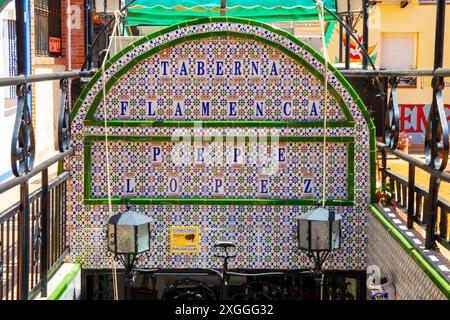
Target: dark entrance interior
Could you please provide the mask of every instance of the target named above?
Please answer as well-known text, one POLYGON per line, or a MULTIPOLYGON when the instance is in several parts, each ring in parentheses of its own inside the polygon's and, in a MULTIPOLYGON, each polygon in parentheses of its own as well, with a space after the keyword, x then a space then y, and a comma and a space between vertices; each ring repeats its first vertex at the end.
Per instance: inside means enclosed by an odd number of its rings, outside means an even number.
MULTIPOLYGON (((220 284, 216 277, 200 272, 162 274, 154 275, 144 272, 135 276, 131 300, 166 300, 175 301, 198 300, 218 300, 220 296, 220 284)), ((293 272, 286 272, 286 275, 269 277, 231 277, 227 290, 227 294, 230 300, 261 301, 288 300, 315 300, 317 296, 317 288, 315 280, 311 275, 300 275, 293 272)), ((325 273, 322 295, 322 300, 366 300, 365 271, 337 271, 325 273)), ((82 299, 93 300, 113 300, 113 283, 111 270, 84 270, 82 274, 82 299)), ((122 273, 118 272, 118 283, 119 299, 123 299, 125 290, 124 277, 122 273)))

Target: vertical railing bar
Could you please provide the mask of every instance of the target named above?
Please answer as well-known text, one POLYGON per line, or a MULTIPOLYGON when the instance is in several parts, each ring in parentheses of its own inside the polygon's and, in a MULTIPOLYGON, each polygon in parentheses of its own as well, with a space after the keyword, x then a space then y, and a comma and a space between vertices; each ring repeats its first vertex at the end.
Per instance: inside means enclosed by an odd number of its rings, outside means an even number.
POLYGON ((29 282, 29 287, 33 288, 35 276, 34 258, 35 242, 34 244, 35 222, 35 203, 33 200, 30 204, 30 227, 31 225, 30 232, 30 240, 29 244, 30 250, 29 248, 30 256, 30 260, 29 258, 30 264, 30 277, 31 287, 29 282))
POLYGON ((30 228, 30 218, 29 195, 29 188, 28 181, 24 181, 20 186, 20 198, 21 208, 19 214, 19 243, 18 250, 19 248, 18 256, 23 259, 19 259, 19 294, 20 300, 28 300, 29 284, 29 261, 30 255, 29 250, 30 240, 29 236, 30 228))
POLYGON ((414 205, 415 183, 415 166, 411 163, 409 163, 408 182, 408 191, 407 218, 407 226, 410 230, 413 226, 414 212, 414 205))
POLYGON ((51 218, 52 228, 52 256, 51 265, 53 265, 55 263, 56 259, 56 247, 55 240, 57 232, 56 231, 56 225, 55 220, 57 208, 56 209, 57 203, 56 189, 54 187, 52 190, 53 201, 52 220, 51 218))
POLYGON ((407 206, 407 190, 408 188, 406 183, 406 185, 402 184, 402 205, 405 209, 407 206))
POLYGON ((12 281, 11 286, 11 300, 18 299, 18 297, 14 298, 15 288, 16 283, 15 282, 15 276, 16 260, 15 256, 16 256, 15 248, 16 244, 19 241, 16 241, 16 234, 17 232, 15 215, 12 218, 12 224, 13 228, 11 234, 12 232, 13 239, 12 237, 11 258, 12 262, 11 269, 11 277, 12 281))
POLYGON ((63 216, 64 212, 64 205, 65 201, 63 185, 64 182, 63 182, 59 184, 60 192, 60 209, 61 209, 59 217, 60 223, 60 238, 59 236, 60 242, 60 252, 59 256, 61 256, 64 251, 64 247, 63 234, 64 230, 63 226, 64 222, 63 216))
POLYGON ((47 297, 48 271, 48 208, 49 204, 48 185, 48 169, 44 169, 42 172, 42 188, 41 209, 41 213, 40 220, 42 235, 42 241, 40 261, 41 277, 41 297, 47 297))
POLYGON ((6 300, 8 300, 9 294, 9 286, 10 262, 10 219, 9 219, 6 221, 7 225, 7 240, 6 253, 7 257, 6 270, 7 279, 6 284, 6 300))
POLYGON ((4 288, 3 284, 4 278, 7 279, 7 277, 4 277, 4 234, 4 223, 2 223, 0 224, 1 230, 1 237, 0 248, 1 252, 0 253, 0 257, 2 265, 2 269, 0 275, 0 300, 3 300, 3 292, 4 288))
POLYGON ((58 257, 61 255, 62 251, 61 252, 62 235, 61 231, 62 231, 62 207, 62 186, 60 183, 58 186, 58 209, 59 209, 58 216, 58 257))
POLYGON ((446 209, 444 206, 440 206, 441 210, 441 214, 440 229, 440 237, 446 240, 447 240, 448 216, 448 214, 446 209))
POLYGON ((401 205, 402 200, 401 193, 401 182, 397 179, 395 179, 396 191, 396 197, 397 203, 401 205))

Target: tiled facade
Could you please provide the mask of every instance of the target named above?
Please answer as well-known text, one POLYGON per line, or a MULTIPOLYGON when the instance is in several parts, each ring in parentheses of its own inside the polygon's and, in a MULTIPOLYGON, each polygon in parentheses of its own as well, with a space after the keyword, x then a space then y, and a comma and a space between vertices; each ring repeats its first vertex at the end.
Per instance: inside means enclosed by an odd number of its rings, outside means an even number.
MULTIPOLYGON (((90 83, 75 107, 72 124, 74 153, 67 165, 72 174, 68 187, 68 227, 72 261, 81 262, 83 268, 110 268, 112 262, 106 251, 105 228, 109 213, 107 202, 104 130, 104 116, 108 121, 111 189, 113 198, 112 212, 116 213, 127 209, 123 203, 130 200, 133 209, 155 219, 152 248, 140 262, 141 267, 176 268, 201 268, 217 266, 218 262, 213 256, 213 243, 220 238, 237 240, 238 256, 230 267, 250 269, 301 269, 311 267, 309 259, 297 249, 296 217, 312 208, 322 194, 323 88, 321 77, 324 67, 317 53, 281 31, 243 20, 221 21, 217 19, 180 26, 146 37, 112 59, 106 70, 106 110, 101 102, 102 81, 98 74, 90 83), (219 136, 218 140, 234 137, 261 137, 261 133, 279 137, 278 145, 271 141, 268 153, 279 169, 268 177, 251 163, 236 161, 241 151, 252 157, 260 156, 260 150, 252 148, 252 141, 224 143, 222 150, 231 157, 230 163, 219 165, 196 163, 174 163, 172 150, 179 144, 177 137, 219 136), (200 254, 169 254, 169 227, 177 225, 200 226, 200 254), (191 120, 200 121, 210 126, 201 128, 191 120), (217 178, 223 188, 218 192, 217 178), (267 201, 254 205, 255 199, 267 201), (257 72, 254 66, 256 61, 260 64, 257 72), (169 199, 170 204, 160 202, 169 199)), ((366 265, 368 204, 371 200, 371 153, 374 147, 371 141, 371 123, 361 102, 337 71, 329 70, 329 94, 326 186, 327 196, 333 210, 343 216, 343 247, 333 255, 325 267, 338 270, 364 270, 366 265)), ((211 143, 202 141, 199 148, 210 149, 211 143)), ((194 151, 197 141, 187 143, 194 151)), ((196 151, 190 154, 195 161, 196 151)))
POLYGON ((367 259, 368 265, 376 265, 380 267, 382 277, 387 277, 388 281, 392 282, 395 288, 397 300, 446 300, 445 296, 433 282, 430 278, 396 240, 373 215, 369 215, 368 254, 367 259))

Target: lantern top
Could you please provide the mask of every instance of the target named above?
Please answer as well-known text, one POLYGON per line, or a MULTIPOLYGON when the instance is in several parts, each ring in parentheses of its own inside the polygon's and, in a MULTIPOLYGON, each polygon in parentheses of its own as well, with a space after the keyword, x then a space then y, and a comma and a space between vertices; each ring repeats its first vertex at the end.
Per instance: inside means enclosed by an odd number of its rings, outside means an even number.
POLYGON ((314 221, 338 221, 342 219, 342 216, 333 212, 331 212, 327 209, 325 208, 319 207, 302 215, 296 218, 299 220, 314 221))
POLYGON ((126 211, 113 216, 109 219, 108 224, 119 225, 130 225, 135 226, 154 222, 155 220, 142 214, 140 214, 134 211, 128 210, 126 211))

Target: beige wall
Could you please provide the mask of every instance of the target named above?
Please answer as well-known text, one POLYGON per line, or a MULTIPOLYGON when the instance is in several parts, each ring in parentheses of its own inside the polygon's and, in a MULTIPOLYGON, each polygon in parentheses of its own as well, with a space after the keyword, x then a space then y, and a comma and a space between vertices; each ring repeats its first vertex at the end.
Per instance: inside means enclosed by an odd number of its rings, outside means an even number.
MULTIPOLYGON (((414 0, 404 8, 400 8, 399 4, 378 4, 370 10, 369 27, 370 31, 369 36, 369 47, 375 46, 373 53, 377 55, 376 64, 379 68, 381 62, 382 48, 381 38, 383 33, 415 33, 417 38, 416 47, 416 69, 432 69, 434 61, 434 51, 435 29, 436 9, 436 5, 420 5, 417 0, 414 0)), ((399 89, 399 102, 402 104, 430 104, 432 96, 431 83, 431 78, 422 78, 418 80, 417 89, 399 89)), ((447 15, 445 30, 444 67, 450 68, 450 20, 447 15)), ((338 56, 339 40, 339 29, 337 24, 336 26, 328 48, 331 60, 336 61, 338 56)), ((450 104, 450 90, 444 90, 444 102, 450 104)), ((362 26, 360 23, 357 27, 358 34, 362 35, 362 26)), ((448 3, 446 12, 450 12, 450 6, 448 3)), ((447 86, 450 86, 450 79, 447 79, 447 86)))

